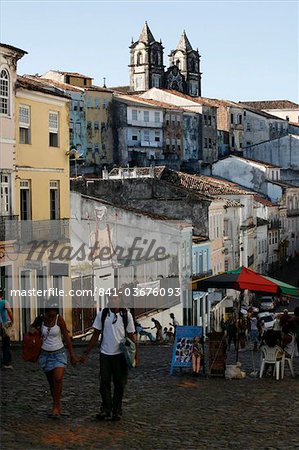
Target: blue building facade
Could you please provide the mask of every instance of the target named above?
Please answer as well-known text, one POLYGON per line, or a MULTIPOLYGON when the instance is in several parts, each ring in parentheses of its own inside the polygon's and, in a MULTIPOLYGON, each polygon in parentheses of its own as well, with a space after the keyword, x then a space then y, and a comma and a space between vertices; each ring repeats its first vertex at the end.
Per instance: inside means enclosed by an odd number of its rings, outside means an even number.
POLYGON ((76 90, 77 91, 67 91, 71 98, 70 105, 69 123, 70 137, 70 148, 75 148, 78 152, 80 157, 85 157, 87 150, 87 138, 85 106, 85 91, 80 92, 76 90))
POLYGON ((210 241, 206 240, 202 242, 197 242, 195 237, 192 244, 192 276, 208 276, 211 270, 210 257, 210 241))

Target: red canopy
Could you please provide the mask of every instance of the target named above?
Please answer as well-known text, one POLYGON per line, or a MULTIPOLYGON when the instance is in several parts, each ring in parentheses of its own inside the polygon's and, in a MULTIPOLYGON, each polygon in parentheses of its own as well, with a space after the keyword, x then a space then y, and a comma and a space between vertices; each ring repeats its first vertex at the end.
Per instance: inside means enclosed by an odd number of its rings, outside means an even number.
POLYGON ((277 293, 279 289, 279 286, 273 282, 265 278, 259 274, 245 267, 243 267, 239 274, 238 281, 237 281, 240 289, 247 289, 251 291, 260 291, 270 293, 277 293))
POLYGON ((254 292, 277 293, 281 290, 278 284, 253 271, 243 266, 242 268, 232 271, 202 279, 194 279, 192 283, 193 287, 193 290, 204 291, 210 288, 228 288, 241 291, 247 289, 254 292))

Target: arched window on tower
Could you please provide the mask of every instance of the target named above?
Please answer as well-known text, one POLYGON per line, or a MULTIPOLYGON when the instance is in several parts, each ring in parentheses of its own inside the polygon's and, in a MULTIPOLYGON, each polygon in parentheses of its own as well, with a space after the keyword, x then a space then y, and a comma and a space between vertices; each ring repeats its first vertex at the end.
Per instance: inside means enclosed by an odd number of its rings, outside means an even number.
POLYGON ((176 65, 180 70, 180 61, 181 60, 177 59, 176 64, 176 65))
POLYGON ((10 98, 9 74, 7 70, 2 68, 0 76, 0 114, 7 115, 9 114, 10 98))
POLYGON ((189 69, 191 72, 195 72, 195 60, 192 58, 190 61, 189 65, 189 69))
POLYGON ((143 63, 142 52, 138 52, 137 55, 137 65, 141 65, 143 63))

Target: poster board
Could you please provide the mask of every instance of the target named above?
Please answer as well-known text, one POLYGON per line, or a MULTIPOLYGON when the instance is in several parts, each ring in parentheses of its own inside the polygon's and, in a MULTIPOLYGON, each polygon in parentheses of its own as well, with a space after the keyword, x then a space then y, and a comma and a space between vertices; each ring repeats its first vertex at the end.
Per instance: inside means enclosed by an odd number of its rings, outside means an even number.
POLYGON ((179 326, 176 328, 176 332, 175 339, 173 349, 171 365, 170 374, 172 374, 174 368, 192 367, 191 357, 190 353, 194 337, 198 336, 202 338, 203 336, 203 326, 179 326))

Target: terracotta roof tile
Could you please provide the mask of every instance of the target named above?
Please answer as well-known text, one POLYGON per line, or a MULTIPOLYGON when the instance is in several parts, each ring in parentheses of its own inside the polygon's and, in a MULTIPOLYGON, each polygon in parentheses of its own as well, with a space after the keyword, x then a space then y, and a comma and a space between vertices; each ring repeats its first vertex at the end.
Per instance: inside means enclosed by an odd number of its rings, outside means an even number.
POLYGON ((281 167, 270 163, 258 160, 252 158, 237 156, 238 155, 234 155, 229 157, 234 158, 240 159, 244 161, 252 162, 258 165, 259 165, 270 168, 275 168, 279 169, 281 167))
POLYGON ((184 108, 167 103, 154 100, 150 99, 147 99, 137 95, 133 95, 115 94, 115 99, 118 100, 116 99, 122 100, 126 102, 130 102, 135 103, 133 102, 139 103, 145 106, 156 107, 174 110, 178 110, 182 111, 186 109, 184 108))
POLYGON ((75 72, 62 71, 58 70, 57 72, 64 75, 67 75, 79 78, 82 78, 93 79, 92 77, 85 75, 75 72))
POLYGON ((276 206, 276 205, 266 198, 261 196, 257 194, 255 195, 254 196, 254 200, 259 203, 264 204, 262 205, 270 207, 272 206, 276 206))
POLYGON ((231 107, 242 109, 243 107, 238 104, 228 100, 217 99, 202 97, 193 97, 174 90, 172 90, 160 89, 166 92, 170 92, 172 94, 185 99, 202 105, 218 107, 220 106, 231 107))
POLYGON ((64 90, 71 91, 79 92, 83 93, 84 92, 84 88, 77 87, 73 85, 46 78, 29 75, 26 75, 26 78, 29 78, 35 81, 38 81, 43 82, 46 84, 54 86, 64 90))
POLYGON ((266 100, 262 101, 248 101, 238 102, 242 105, 251 107, 257 109, 298 109, 299 107, 297 103, 287 100, 266 100))
POLYGON ((63 90, 56 87, 48 84, 42 80, 38 79, 33 79, 29 77, 21 76, 17 76, 16 88, 21 88, 42 92, 50 95, 62 97, 69 99, 70 98, 63 90))

